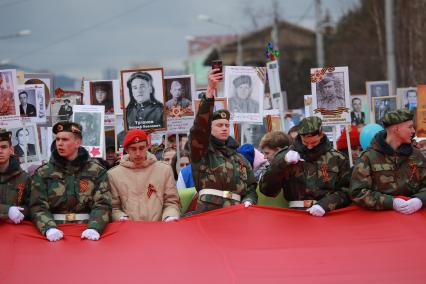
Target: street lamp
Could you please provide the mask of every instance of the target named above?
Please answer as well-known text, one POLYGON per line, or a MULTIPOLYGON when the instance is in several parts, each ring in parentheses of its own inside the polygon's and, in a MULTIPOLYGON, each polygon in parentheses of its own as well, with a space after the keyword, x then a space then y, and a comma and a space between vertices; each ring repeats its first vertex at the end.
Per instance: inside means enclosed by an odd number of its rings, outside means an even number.
POLYGON ((10 34, 6 35, 0 35, 0 40, 7 39, 15 38, 20 37, 31 35, 31 30, 27 29, 23 29, 25 30, 21 30, 15 33, 10 34))
POLYGON ((243 48, 240 34, 238 32, 233 26, 216 21, 209 16, 205 14, 200 14, 198 15, 197 16, 198 20, 203 21, 217 25, 230 29, 236 35, 237 39, 237 48, 236 61, 236 65, 240 66, 244 65, 243 56, 243 48))

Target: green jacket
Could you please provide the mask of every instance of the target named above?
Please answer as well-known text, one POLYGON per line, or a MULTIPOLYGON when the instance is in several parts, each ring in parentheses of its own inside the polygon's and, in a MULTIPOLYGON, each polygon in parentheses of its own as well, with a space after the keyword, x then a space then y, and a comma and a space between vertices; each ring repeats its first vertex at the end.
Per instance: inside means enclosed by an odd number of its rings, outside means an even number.
POLYGON ((29 206, 28 208, 30 189, 30 183, 31 181, 28 174, 21 169, 19 162, 15 156, 11 156, 9 159, 9 165, 7 169, 4 173, 0 173, 0 220, 8 220, 8 211, 11 206, 17 206, 25 208, 23 212, 26 218, 29 217, 29 206))
POLYGON ((403 144, 395 152, 386 141, 386 131, 380 131, 374 138, 370 146, 366 151, 362 152, 360 157, 354 167, 350 189, 350 196, 355 203, 363 207, 376 210, 393 209, 393 197, 397 196, 416 197, 422 200, 424 206, 426 202, 426 159, 420 151, 409 144, 403 144))
MULTIPOLYGON (((250 200, 253 204, 257 204, 257 196, 256 189, 257 183, 250 165, 248 161, 240 154, 236 150, 239 144, 230 136, 224 143, 211 135, 211 129, 214 104, 214 99, 207 99, 203 98, 200 103, 199 109, 194 121, 194 124, 190 131, 189 139, 191 156, 192 172, 197 191, 207 188, 233 192, 241 195, 243 201, 250 200)), ((197 205, 197 211, 206 211, 226 206, 226 200, 217 196, 207 196, 197 205)))
POLYGON ((294 145, 285 148, 279 151, 264 174, 260 182, 260 190, 264 195, 276 197, 283 188, 285 197, 287 201, 309 200, 317 200, 318 204, 326 211, 329 211, 347 206, 350 202, 346 192, 349 187, 350 168, 347 160, 344 155, 332 148, 327 137, 324 135, 319 145, 309 151, 303 144, 299 135, 296 140, 294 145), (285 161, 285 156, 290 149, 298 152, 304 161, 300 161, 296 164, 287 164, 285 161))
POLYGON ((110 186, 108 182, 106 169, 93 159, 89 159, 89 154, 84 148, 80 147, 78 157, 72 161, 68 161, 60 156, 56 149, 52 153, 52 157, 48 163, 38 168, 34 174, 32 182, 30 203, 31 209, 32 221, 44 236, 48 229, 57 227, 52 214, 79 213, 86 213, 90 214, 90 218, 88 222, 87 228, 97 230, 100 234, 109 221, 112 209, 111 200, 110 186))

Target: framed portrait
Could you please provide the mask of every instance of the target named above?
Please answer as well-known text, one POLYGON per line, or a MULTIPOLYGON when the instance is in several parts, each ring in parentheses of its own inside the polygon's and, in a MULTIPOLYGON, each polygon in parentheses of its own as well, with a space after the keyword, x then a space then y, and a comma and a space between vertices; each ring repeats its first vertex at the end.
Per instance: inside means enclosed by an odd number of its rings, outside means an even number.
POLYGON ((395 96, 390 96, 386 97, 373 97, 374 115, 374 122, 378 124, 382 124, 381 120, 387 112, 393 111, 397 110, 397 97, 395 96))
POLYGON ((263 105, 263 114, 264 116, 269 115, 278 115, 280 111, 287 111, 288 109, 287 92, 285 91, 281 91, 283 92, 270 93, 266 93, 264 94, 263 105))
POLYGON ((163 68, 157 68, 153 69, 125 70, 121 71, 121 79, 124 107, 124 115, 125 127, 127 130, 136 128, 145 130, 149 129, 156 130, 166 129, 167 125, 167 120, 165 108, 164 75, 163 77, 163 68))
POLYGON ((267 119, 266 118, 260 123, 241 123, 237 124, 237 128, 233 131, 238 131, 238 136, 240 139, 240 145, 247 144, 252 144, 255 148, 259 149, 259 144, 261 139, 268 131, 267 119))
POLYGON ((52 126, 58 122, 61 121, 71 121, 73 113, 73 106, 75 105, 79 105, 81 102, 81 96, 79 95, 70 95, 62 97, 51 99, 50 105, 52 126))
POLYGON ((122 114, 115 116, 115 124, 116 144, 116 150, 122 153, 123 151, 123 143, 126 133, 124 125, 124 119, 122 114))
POLYGON ((391 82, 389 81, 369 81, 367 82, 366 83, 366 87, 367 95, 370 101, 371 110, 373 111, 374 106, 373 102, 373 98, 376 97, 381 97, 392 96, 393 94, 391 88, 391 82))
POLYGON ((171 76, 165 77, 164 81, 166 90, 165 89, 166 97, 166 108, 168 117, 179 117, 194 116, 194 111, 193 100, 195 96, 195 84, 194 79, 192 75, 184 75, 182 76, 171 76))
MULTIPOLYGON (((226 98, 221 97, 223 98, 216 97, 215 100, 214 104, 214 108, 213 111, 216 111, 222 109, 227 109, 227 102, 226 98)), ((195 101, 194 99, 195 107, 195 113, 199 112, 198 111, 201 100, 200 99, 196 99, 195 101)))
POLYGON ((228 100, 228 109, 231 114, 231 120, 235 122, 262 122, 263 116, 264 83, 263 79, 259 75, 255 67, 247 66, 225 66, 224 95, 228 100))
POLYGON ((351 124, 357 126, 362 126, 370 123, 370 110, 368 96, 366 95, 352 95, 350 96, 351 104, 351 124))
POLYGON ((18 85, 17 91, 19 104, 19 112, 22 119, 29 122, 38 123, 45 123, 46 121, 45 86, 42 84, 30 84, 26 85, 18 85))
POLYGON ((78 123, 82 126, 82 146, 89 152, 90 156, 95 158, 102 157, 104 152, 104 116, 105 110, 103 105, 91 106, 93 105, 73 105, 73 114, 72 121, 78 123))
POLYGON ((417 107, 417 88, 415 87, 410 87, 406 88, 397 88, 396 93, 397 94, 398 108, 403 108, 407 109, 411 111, 415 111, 417 107))
POLYGON ((21 163, 37 163, 41 161, 40 156, 40 151, 36 124, 30 123, 32 124, 20 125, 16 125, 11 128, 7 129, 12 132, 12 144, 15 156, 18 158, 21 163))
POLYGON ((350 124, 350 102, 349 97, 350 93, 349 88, 349 82, 348 67, 329 67, 325 68, 315 68, 311 69, 312 109, 313 107, 313 114, 321 118, 324 126, 331 125, 350 124))
POLYGON ((271 131, 283 131, 282 125, 280 117, 281 116, 270 116, 271 126, 271 131))
POLYGON ((17 85, 19 84, 17 83, 16 70, 14 69, 6 69, 4 70, 0 70, 0 117, 19 116, 19 105, 16 99, 17 85))

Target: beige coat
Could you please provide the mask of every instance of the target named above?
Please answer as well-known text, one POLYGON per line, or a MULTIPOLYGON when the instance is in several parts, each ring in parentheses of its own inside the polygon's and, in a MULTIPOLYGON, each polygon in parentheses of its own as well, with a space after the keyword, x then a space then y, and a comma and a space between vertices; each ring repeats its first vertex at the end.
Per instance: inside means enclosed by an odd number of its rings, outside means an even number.
POLYGON ((128 216, 130 220, 159 221, 163 220, 167 217, 180 217, 180 201, 173 175, 172 168, 164 162, 157 161, 154 155, 148 153, 148 157, 142 167, 136 168, 133 162, 131 162, 127 154, 121 159, 120 164, 108 171, 108 176, 112 192, 112 215, 113 221, 117 221, 123 216, 128 216))

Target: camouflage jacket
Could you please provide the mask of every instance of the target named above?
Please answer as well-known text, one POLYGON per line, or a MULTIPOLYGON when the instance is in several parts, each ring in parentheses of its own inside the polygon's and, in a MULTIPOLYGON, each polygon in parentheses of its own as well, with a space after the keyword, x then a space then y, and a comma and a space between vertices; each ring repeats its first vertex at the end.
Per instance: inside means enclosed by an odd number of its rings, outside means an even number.
MULTIPOLYGON (((241 195, 243 201, 250 200, 253 204, 257 203, 257 196, 256 189, 257 183, 250 165, 248 161, 240 154, 236 152, 238 144, 232 137, 228 137, 225 143, 220 141, 211 135, 211 128, 214 103, 214 99, 208 99, 202 98, 199 109, 190 132, 189 140, 191 156, 192 172, 197 191, 207 188, 233 192, 241 195)), ((226 206, 226 201, 217 196, 208 196, 197 207, 197 211, 205 211, 226 206), (201 205, 204 209, 199 209, 201 205), (211 204, 210 208, 207 203, 211 204)))
POLYGON ((395 151, 386 142, 386 132, 381 130, 374 138, 370 146, 366 151, 362 152, 355 165, 353 170, 349 195, 355 203, 363 207, 376 210, 393 209, 393 196, 418 197, 425 205, 426 201, 426 159, 420 151, 408 144, 404 144, 395 151))
POLYGON ((9 166, 5 172, 0 174, 0 220, 6 220, 9 218, 8 215, 9 208, 12 206, 17 206, 25 208, 23 214, 24 214, 26 218, 29 217, 29 210, 28 206, 30 189, 29 188, 31 181, 27 173, 20 168, 20 164, 15 156, 11 156, 9 160, 9 166))
POLYGON ((57 227, 52 214, 79 213, 89 213, 90 217, 87 228, 97 230, 100 234, 109 221, 112 209, 111 200, 110 186, 108 182, 106 169, 93 159, 89 159, 89 154, 84 148, 80 147, 78 157, 72 161, 68 161, 61 157, 55 149, 52 153, 52 157, 48 163, 38 168, 35 172, 32 180, 30 201, 32 220, 44 236, 48 229, 57 227))
POLYGON ((320 143, 314 149, 308 150, 302 143, 299 135, 296 140, 294 145, 285 148, 279 151, 264 174, 260 182, 260 190, 264 195, 276 197, 283 188, 285 197, 287 201, 307 200, 317 200, 319 205, 326 211, 329 211, 347 206, 350 202, 346 192, 349 186, 350 169, 349 163, 344 155, 332 148, 325 134, 320 143), (285 156, 290 149, 298 152, 304 161, 300 161, 296 164, 287 164, 285 161, 285 156))

